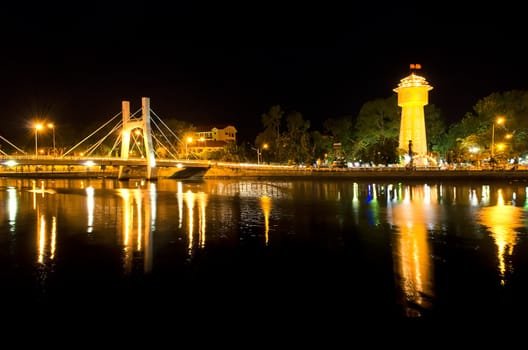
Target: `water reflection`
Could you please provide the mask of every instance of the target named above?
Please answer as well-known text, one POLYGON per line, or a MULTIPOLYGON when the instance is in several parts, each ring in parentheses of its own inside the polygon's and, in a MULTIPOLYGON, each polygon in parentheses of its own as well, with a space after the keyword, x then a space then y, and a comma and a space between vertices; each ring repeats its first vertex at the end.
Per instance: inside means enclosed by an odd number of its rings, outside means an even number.
MULTIPOLYGON (((188 244, 187 249, 189 258, 191 258, 196 247, 200 248, 204 248, 206 244, 206 232, 207 222, 206 217, 207 195, 202 192, 195 193, 189 190, 185 192, 184 201, 185 205, 187 208, 187 226, 188 244), (195 205, 197 202, 198 209, 195 214, 195 205), (195 235, 195 226, 198 229, 195 235)), ((183 205, 179 209, 180 213, 183 213, 183 205)))
MULTIPOLYGON (((49 195, 56 194, 55 190, 46 188, 45 182, 42 180, 37 188, 37 181, 32 181, 32 186, 29 192, 32 193, 32 208, 34 213, 35 225, 37 277, 37 281, 39 284, 42 292, 46 292, 46 286, 48 278, 55 268, 55 264, 57 243, 57 209, 49 195)), ((14 201, 15 192, 10 191, 10 201, 14 201)), ((16 208, 11 208, 10 212, 16 212, 16 208)), ((15 217, 11 226, 15 227, 15 217)))
POLYGON ((90 185, 86 190, 87 219, 87 230, 88 234, 93 232, 94 217, 94 208, 95 204, 94 195, 94 188, 90 185))
POLYGON ((431 308, 431 301, 434 295, 433 267, 428 239, 428 226, 436 224, 436 200, 436 193, 427 185, 421 186, 399 186, 392 190, 394 196, 388 196, 387 205, 388 222, 396 227, 398 233, 394 236, 393 255, 396 281, 403 295, 402 302, 407 317, 417 317, 422 316, 422 310, 427 310, 431 308))
POLYGON ((369 205, 368 215, 369 223, 373 226, 380 225, 380 219, 379 215, 380 209, 380 205, 378 199, 378 197, 381 192, 383 187, 375 184, 368 184, 367 187, 367 196, 366 201, 369 205))
POLYGON ((265 235, 265 244, 268 245, 269 241, 269 221, 272 204, 272 200, 270 196, 265 195, 260 197, 260 202, 262 210, 264 215, 265 235))
MULTIPOLYGON (((200 278, 228 276, 258 286, 263 275, 268 288, 279 289, 287 282, 328 287, 328 295, 338 296, 336 285, 347 298, 353 298, 354 290, 344 286, 360 270, 379 283, 363 284, 361 297, 375 295, 364 304, 373 304, 390 289, 390 302, 394 303, 394 290, 390 288, 396 286, 398 306, 402 306, 404 317, 414 318, 433 314, 439 305, 448 305, 462 294, 473 295, 473 290, 464 284, 487 286, 510 281, 514 270, 513 252, 522 255, 521 233, 525 231, 528 200, 524 186, 487 184, 477 185, 464 184, 366 183, 347 181, 208 181, 196 184, 171 181, 119 183, 101 180, 67 181, 15 181, 4 183, 0 179, 0 210, 5 222, 0 228, 0 276, 14 276, 26 265, 32 282, 42 283, 42 291, 60 281, 60 287, 68 288, 73 280, 78 280, 80 288, 86 288, 85 281, 106 291, 106 283, 153 272, 151 277, 173 281, 193 275, 196 271, 203 272, 200 278)), ((508 285, 518 288, 523 275, 520 255, 516 262, 516 282, 508 285)), ((352 305, 352 300, 338 301, 342 305, 352 305)), ((456 300, 453 309, 467 302, 456 300)), ((133 278, 134 282, 153 279, 133 278)), ((482 299, 488 302, 489 291, 482 299)))
POLYGON ((154 224, 156 216, 156 197, 155 184, 151 182, 149 190, 145 190, 141 188, 124 188, 118 189, 118 193, 122 199, 122 213, 121 232, 123 259, 123 269, 125 274, 129 274, 135 271, 142 272, 150 272, 152 268, 153 252, 152 236, 154 224))
POLYGON ((9 186, 7 190, 8 196, 7 202, 8 216, 8 220, 9 230, 12 234, 15 231, 16 227, 16 222, 18 203, 17 193, 17 189, 14 187, 9 186))
POLYGON ((515 193, 512 194, 512 203, 506 205, 502 189, 498 189, 497 194, 497 204, 493 206, 483 207, 478 213, 478 221, 489 229, 497 247, 498 267, 500 279, 502 286, 506 283, 508 275, 513 274, 513 266, 512 259, 515 245, 517 244, 518 234, 517 230, 523 226, 522 217, 523 212, 522 208, 516 207, 514 201, 516 197, 515 193))

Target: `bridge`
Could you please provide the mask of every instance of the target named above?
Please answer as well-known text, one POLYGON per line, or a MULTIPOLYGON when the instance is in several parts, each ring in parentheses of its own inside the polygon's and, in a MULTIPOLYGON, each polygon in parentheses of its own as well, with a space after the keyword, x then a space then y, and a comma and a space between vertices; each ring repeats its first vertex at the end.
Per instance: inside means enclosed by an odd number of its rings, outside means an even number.
MULTIPOLYGON (((149 97, 142 97, 142 108, 134 113, 130 113, 130 101, 122 101, 122 111, 108 121, 80 142, 59 156, 38 155, 38 151, 33 155, 27 153, 3 137, 0 138, 9 144, 17 150, 17 155, 10 155, 4 152, 0 157, 4 166, 12 169, 15 173, 26 172, 49 171, 55 173, 61 171, 70 172, 72 168, 81 167, 88 169, 95 166, 104 171, 109 168, 118 169, 117 176, 119 180, 126 180, 140 172, 143 173, 141 177, 151 180, 157 179, 159 168, 187 168, 186 176, 203 173, 209 168, 208 161, 178 159, 176 146, 185 145, 177 136, 150 108, 150 101, 149 97), (107 156, 100 156, 94 155, 96 149, 113 136, 112 148, 107 146, 107 156), (108 133, 87 146, 97 133, 109 129, 108 133), (76 154, 75 150, 83 150, 76 154)), ((35 137, 37 141, 37 131, 35 137)))

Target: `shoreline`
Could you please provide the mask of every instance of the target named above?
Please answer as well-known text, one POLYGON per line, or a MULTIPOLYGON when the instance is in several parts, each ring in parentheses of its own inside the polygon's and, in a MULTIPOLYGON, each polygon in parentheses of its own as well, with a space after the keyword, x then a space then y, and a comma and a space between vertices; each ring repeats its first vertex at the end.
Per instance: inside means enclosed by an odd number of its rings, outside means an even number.
POLYGON ((406 180, 428 180, 432 179, 449 180, 483 180, 506 181, 528 181, 528 170, 455 170, 442 170, 425 168, 410 170, 402 168, 369 168, 335 169, 271 169, 241 168, 213 167, 204 174, 204 179, 240 178, 257 179, 272 179, 276 178, 287 179, 297 179, 301 178, 310 179, 356 179, 360 180, 377 179, 406 180))
MULTIPOLYGON (((401 168, 319 169, 276 168, 244 167, 213 166, 196 176, 185 176, 184 172, 180 177, 177 171, 158 175, 158 179, 190 180, 211 179, 254 179, 258 180, 289 179, 299 179, 360 180, 384 179, 391 180, 451 180, 468 181, 475 180, 498 181, 528 181, 528 170, 450 170, 427 169, 427 168, 410 170, 401 168)), ((118 172, 108 171, 59 172, 55 171, 51 172, 40 171, 38 172, 0 172, 0 177, 9 178, 31 178, 35 179, 48 178, 68 179, 99 178, 118 179, 118 172)), ((140 175, 133 178, 142 178, 140 175)))

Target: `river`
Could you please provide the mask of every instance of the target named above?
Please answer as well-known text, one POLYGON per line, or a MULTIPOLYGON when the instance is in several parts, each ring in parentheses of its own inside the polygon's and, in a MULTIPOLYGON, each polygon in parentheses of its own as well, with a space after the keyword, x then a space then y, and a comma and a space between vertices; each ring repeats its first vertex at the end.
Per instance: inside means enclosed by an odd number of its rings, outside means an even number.
POLYGON ((510 318, 522 315, 527 310, 528 276, 528 201, 525 183, 492 181, 445 182, 440 180, 398 182, 382 179, 378 182, 345 180, 281 179, 266 180, 214 179, 191 182, 163 179, 153 182, 134 180, 124 182, 111 179, 37 179, 1 178, 0 183, 0 267, 1 297, 5 301, 4 311, 42 315, 60 311, 79 315, 104 313, 106 318, 162 313, 220 322, 225 315, 250 322, 265 317, 281 317, 274 322, 318 322, 338 316, 358 320, 373 319, 390 321, 510 318))

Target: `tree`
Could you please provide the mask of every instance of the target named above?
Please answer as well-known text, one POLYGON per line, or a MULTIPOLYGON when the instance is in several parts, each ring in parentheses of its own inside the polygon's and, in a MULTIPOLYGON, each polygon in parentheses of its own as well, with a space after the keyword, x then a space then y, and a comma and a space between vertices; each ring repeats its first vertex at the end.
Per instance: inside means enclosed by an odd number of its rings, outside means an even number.
POLYGON ((377 164, 381 163, 385 164, 398 163, 398 145, 400 121, 400 111, 397 102, 397 95, 384 99, 378 99, 367 102, 361 107, 355 126, 355 138, 357 141, 354 148, 354 156, 364 162, 371 162, 377 164))
POLYGON ((426 130, 427 148, 430 153, 438 155, 441 155, 445 153, 445 150, 443 146, 444 141, 446 137, 446 124, 441 112, 434 104, 424 106, 424 115, 426 130))
POLYGON ((334 144, 340 144, 340 155, 346 159, 348 159, 352 153, 353 148, 354 136, 354 125, 351 116, 345 116, 338 119, 330 118, 324 121, 323 125, 325 133, 329 133, 331 135, 331 139, 329 141, 329 147, 326 149, 330 150, 334 144))
POLYGON ((317 131, 312 131, 310 135, 311 141, 312 139, 310 153, 311 157, 314 161, 318 163, 318 166, 322 165, 322 162, 325 158, 326 153, 327 155, 328 150, 332 148, 333 143, 329 137, 325 135, 321 134, 321 132, 317 131))
POLYGON ((493 141, 497 143, 504 143, 508 145, 501 154, 505 159, 514 158, 528 151, 528 91, 513 90, 505 92, 495 92, 480 100, 474 105, 472 113, 467 113, 462 120, 451 127, 446 138, 446 149, 456 149, 456 140, 471 137, 480 149, 481 158, 491 157, 491 145, 493 141), (500 126, 496 124, 498 116, 504 117, 505 121, 500 126))
POLYGON ((261 118, 262 124, 264 126, 264 130, 262 133, 258 134, 255 140, 256 147, 260 148, 263 144, 268 144, 269 148, 268 151, 270 159, 279 159, 280 154, 283 147, 283 143, 281 139, 281 125, 282 119, 284 112, 279 105, 275 105, 270 108, 268 112, 263 114, 261 118))
POLYGON ((222 151, 223 151, 220 155, 220 160, 228 162, 241 162, 244 158, 244 156, 243 151, 241 151, 236 143, 237 142, 228 142, 224 147, 222 151))
POLYGON ((310 137, 308 130, 310 126, 310 122, 303 119, 302 113, 296 112, 292 112, 287 115, 286 120, 287 130, 283 136, 286 147, 284 147, 286 159, 290 162, 296 163, 298 164, 307 162, 310 164, 314 161, 310 156, 310 137))

